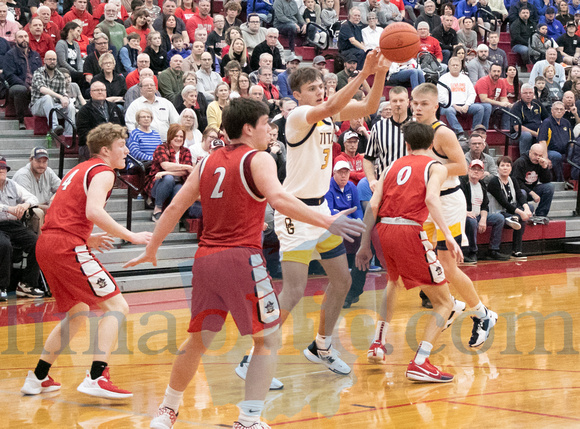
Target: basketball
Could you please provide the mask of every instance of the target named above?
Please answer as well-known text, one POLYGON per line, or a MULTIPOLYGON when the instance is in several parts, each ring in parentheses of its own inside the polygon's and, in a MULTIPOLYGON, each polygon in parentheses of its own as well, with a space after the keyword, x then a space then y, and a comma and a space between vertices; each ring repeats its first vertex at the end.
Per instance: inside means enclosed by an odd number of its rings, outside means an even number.
POLYGON ((415 57, 418 53, 420 49, 420 39, 416 30, 412 25, 401 22, 389 24, 383 31, 381 35, 379 44, 382 54, 390 61, 398 63, 403 63, 415 57))

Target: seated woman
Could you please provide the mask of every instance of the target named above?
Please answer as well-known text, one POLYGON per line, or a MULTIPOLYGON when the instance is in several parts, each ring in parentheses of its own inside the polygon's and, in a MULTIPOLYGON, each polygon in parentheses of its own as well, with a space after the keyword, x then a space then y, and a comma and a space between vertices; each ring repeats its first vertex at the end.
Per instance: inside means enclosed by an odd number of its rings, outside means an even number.
MULTIPOLYGON (((197 91, 195 84, 190 83, 186 83, 185 86, 180 95, 176 97, 175 103, 179 102, 178 98, 182 102, 175 107, 179 114, 185 109, 188 108, 192 109, 195 113, 197 117, 198 128, 202 131, 207 127, 207 107, 208 105, 204 95, 197 91)), ((193 73, 192 71, 187 73, 193 73)))
POLYGON ((417 63, 415 59, 412 59, 404 63, 392 63, 388 75, 388 82, 392 85, 400 85, 413 88, 426 81, 422 70, 417 69, 417 63))
POLYGON ((58 67, 67 69, 73 81, 79 85, 83 84, 84 79, 83 72, 83 58, 81 52, 80 45, 75 40, 82 31, 82 26, 75 21, 71 21, 65 25, 61 33, 61 39, 56 44, 55 51, 57 55, 57 59, 58 67))
MULTIPOLYGON (((184 146, 191 150, 191 147, 202 142, 202 134, 198 128, 197 118, 194 111, 190 108, 186 108, 181 112, 179 122, 178 122, 186 132, 184 146)), ((197 164, 196 157, 192 155, 193 164, 197 164)))
POLYGON ((468 73, 466 63, 466 51, 467 53, 465 46, 461 44, 459 44, 455 46, 452 54, 451 57, 458 57, 461 61, 462 63, 461 68, 461 72, 468 76, 468 73))
POLYGON ((136 33, 140 36, 140 47, 143 52, 147 46, 147 37, 150 32, 149 21, 150 14, 146 9, 142 8, 134 12, 131 17, 132 26, 126 29, 127 34, 136 33))
POLYGON ((189 147, 189 149, 192 155, 192 159, 194 164, 201 162, 210 153, 211 143, 215 140, 219 140, 219 131, 216 129, 211 127, 207 127, 203 133, 200 141, 189 147))
POLYGON ((224 69, 224 77, 221 79, 228 84, 233 91, 235 86, 237 89, 238 81, 241 71, 240 64, 237 60, 233 60, 228 62, 224 69))
POLYGON ((169 203, 181 188, 188 176, 193 170, 192 160, 190 151, 184 146, 185 138, 185 132, 180 124, 171 124, 167 133, 167 142, 158 146, 153 155, 153 159, 150 172, 146 180, 145 191, 151 198, 155 200, 155 206, 152 217, 152 222, 157 222, 161 216, 164 206, 169 203))
POLYGON ((250 78, 247 73, 241 72, 238 79, 238 83, 236 88, 232 87, 232 91, 230 95, 231 99, 239 97, 245 98, 249 98, 250 78))
POLYGON ((150 67, 156 75, 160 72, 164 70, 168 67, 167 55, 167 51, 162 47, 162 40, 161 35, 158 31, 153 31, 148 34, 147 39, 147 46, 143 53, 147 54, 150 58, 150 67))
POLYGON ((219 130, 221 128, 222 118, 222 110, 229 104, 230 96, 230 89, 227 83, 223 82, 217 85, 214 93, 215 95, 215 100, 208 105, 207 112, 208 126, 219 130))
POLYGON ((230 61, 238 61, 238 67, 244 72, 249 74, 253 71, 250 66, 250 60, 247 51, 246 45, 243 39, 240 37, 233 40, 230 48, 227 54, 224 54, 222 58, 222 64, 221 66, 222 76, 225 76, 225 70, 227 66, 230 61))
POLYGON ((159 133, 151 128, 151 124, 153 119, 153 113, 148 109, 141 109, 136 112, 135 117, 137 126, 131 133, 127 144, 131 156, 143 162, 146 167, 150 166, 153 160, 153 155, 158 146, 162 144, 162 141, 159 133))
POLYGON ((510 227, 514 229, 512 243, 512 259, 525 260, 522 251, 522 239, 525 228, 526 222, 532 217, 532 213, 527 203, 527 199, 516 180, 512 180, 510 176, 512 169, 512 161, 510 157, 506 156, 502 156, 497 160, 498 170, 498 176, 492 177, 487 187, 489 198, 489 213, 500 213, 506 217, 505 226, 510 227))
POLYGON ((141 39, 139 33, 134 32, 127 35, 128 43, 120 49, 119 56, 123 69, 123 73, 125 76, 137 68, 137 57, 139 54, 141 49, 140 44, 141 39))
POLYGON ((337 82, 337 75, 333 73, 328 73, 324 76, 325 96, 325 100, 332 95, 336 94, 337 82))
MULTIPOLYGON (((222 58, 224 58, 229 51, 231 47, 232 42, 238 38, 242 38, 242 35, 240 27, 234 26, 227 28, 226 32, 225 33, 224 40, 226 44, 222 50, 222 58)), ((223 63, 221 67, 224 67, 223 63)))
POLYGON ((171 42, 173 35, 178 34, 182 35, 185 47, 189 45, 189 37, 187 31, 180 32, 177 28, 177 21, 175 15, 167 15, 163 14, 162 30, 160 31, 162 39, 162 46, 165 51, 169 52, 172 48, 172 44, 171 42))
POLYGON ((107 101, 119 104, 124 104, 124 97, 127 90, 125 79, 119 74, 115 72, 116 62, 113 55, 110 53, 105 53, 99 57, 99 65, 102 71, 93 77, 91 84, 96 81, 104 83, 107 89, 107 101))

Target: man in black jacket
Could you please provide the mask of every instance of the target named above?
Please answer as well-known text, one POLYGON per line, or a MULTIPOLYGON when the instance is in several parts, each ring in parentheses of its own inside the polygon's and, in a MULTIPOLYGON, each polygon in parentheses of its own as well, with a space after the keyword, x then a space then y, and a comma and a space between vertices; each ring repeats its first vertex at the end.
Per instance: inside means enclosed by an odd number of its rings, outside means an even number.
POLYGON ((484 165, 482 161, 476 159, 471 162, 468 169, 468 176, 460 176, 460 186, 465 195, 467 206, 467 216, 465 226, 465 232, 469 243, 468 249, 464 250, 464 262, 469 263, 477 263, 477 234, 485 232, 489 225, 492 229, 490 238, 488 255, 486 259, 504 261, 509 259, 509 255, 504 255, 499 252, 503 228, 507 219, 499 213, 495 213, 489 214, 489 201, 486 186, 483 181, 484 165))
POLYGON ((21 30, 16 33, 16 45, 4 55, 3 68, 4 76, 9 86, 9 104, 14 107, 18 119, 20 124, 20 129, 24 129, 24 117, 27 111, 31 98, 31 91, 32 77, 37 68, 42 67, 42 62, 38 53, 29 49, 29 36, 26 31, 21 30))
POLYGON ((435 28, 432 33, 432 37, 433 37, 439 41, 442 50, 443 56, 443 63, 447 65, 449 58, 450 58, 454 48, 454 46, 458 44, 457 33, 452 27, 453 23, 453 17, 449 15, 446 15, 441 18, 441 25, 435 28))
POLYGON ((434 31, 434 29, 441 25, 441 20, 439 16, 435 11, 436 7, 435 3, 431 0, 427 0, 424 4, 424 9, 417 19, 414 24, 415 28, 417 28, 419 23, 424 21, 429 24, 429 31, 430 33, 434 31))
POLYGON ((273 58, 272 68, 280 72, 286 69, 282 60, 280 52, 277 46, 279 35, 279 31, 275 28, 269 28, 266 33, 266 39, 255 47, 252 53, 250 64, 253 71, 257 71, 260 66, 259 63, 261 54, 266 53, 271 54, 273 58))
POLYGON ((519 54, 525 63, 529 63, 529 41, 535 30, 535 25, 530 18, 530 8, 522 6, 522 7, 519 11, 519 15, 510 26, 511 43, 512 51, 519 54))
POLYGON ((94 81, 90 87, 90 91, 91 99, 77 112, 76 121, 77 131, 79 138, 79 162, 83 162, 91 157, 86 143, 87 134, 94 128, 103 123, 111 123, 125 126, 125 121, 124 116, 119 108, 116 104, 106 100, 106 85, 99 81, 94 81))
POLYGON ((521 10, 525 8, 529 9, 530 13, 529 18, 535 27, 538 24, 540 16, 539 12, 535 5, 531 3, 527 0, 520 0, 519 2, 515 3, 512 2, 512 4, 509 10, 508 20, 511 26, 517 20, 521 10))

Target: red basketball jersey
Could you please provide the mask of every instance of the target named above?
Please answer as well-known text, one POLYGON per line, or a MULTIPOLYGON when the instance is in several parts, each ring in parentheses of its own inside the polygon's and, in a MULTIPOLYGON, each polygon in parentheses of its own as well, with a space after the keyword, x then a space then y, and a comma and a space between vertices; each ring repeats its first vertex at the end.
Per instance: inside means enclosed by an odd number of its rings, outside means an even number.
MULTIPOLYGON (((88 188, 93 177, 97 174, 104 171, 114 171, 99 158, 91 158, 91 159, 78 165, 65 175, 46 214, 46 220, 42 230, 48 232, 56 232, 75 236, 85 241, 90 237, 93 229, 93 222, 89 221, 86 216, 86 208, 88 188)), ((107 198, 110 196, 110 190, 107 198)))
POLYGON ((414 221, 422 225, 427 218, 429 213, 425 203, 426 191, 426 186, 428 179, 428 172, 431 164, 436 162, 431 157, 423 155, 407 155, 395 161, 389 169, 383 183, 383 194, 379 212, 379 217, 399 217, 414 221))
POLYGON ((261 249, 263 227, 266 204, 265 199, 259 194, 251 176, 250 167, 251 160, 257 152, 248 146, 242 145, 229 145, 214 152, 202 162, 200 177, 200 189, 204 228, 200 242, 200 246, 214 247, 247 247, 261 249))

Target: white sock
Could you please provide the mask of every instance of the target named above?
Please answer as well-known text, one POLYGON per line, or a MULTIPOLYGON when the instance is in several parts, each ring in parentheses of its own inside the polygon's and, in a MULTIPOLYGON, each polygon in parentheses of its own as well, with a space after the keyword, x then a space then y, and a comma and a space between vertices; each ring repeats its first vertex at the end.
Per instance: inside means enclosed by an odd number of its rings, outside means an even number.
POLYGON ((248 355, 247 361, 248 363, 250 362, 253 355, 254 349, 254 347, 252 347, 248 355))
POLYGON ((472 310, 476 313, 476 317, 480 319, 485 317, 487 314, 486 308, 480 300, 479 302, 472 310))
POLYGON ((317 334, 316 339, 316 344, 317 348, 323 350, 327 350, 330 348, 331 344, 332 336, 323 336, 319 334, 317 334))
POLYGON ((377 323, 376 328, 374 339, 374 342, 379 342, 382 344, 380 345, 385 345, 386 339, 386 335, 389 325, 387 322, 379 320, 377 323))
POLYGON ((261 413, 264 407, 264 401, 254 400, 247 400, 239 403, 237 407, 241 410, 237 421, 246 426, 251 426, 255 423, 258 423, 260 420, 261 413))
POLYGON ((433 346, 431 343, 424 341, 423 340, 420 344, 418 349, 414 360, 417 365, 422 365, 429 356, 433 346))
POLYGON ((184 392, 180 392, 173 389, 168 385, 165 394, 162 406, 172 409, 177 415, 179 407, 181 403, 184 392))

